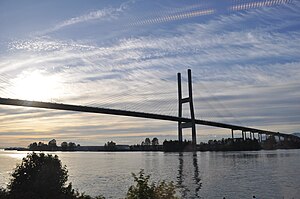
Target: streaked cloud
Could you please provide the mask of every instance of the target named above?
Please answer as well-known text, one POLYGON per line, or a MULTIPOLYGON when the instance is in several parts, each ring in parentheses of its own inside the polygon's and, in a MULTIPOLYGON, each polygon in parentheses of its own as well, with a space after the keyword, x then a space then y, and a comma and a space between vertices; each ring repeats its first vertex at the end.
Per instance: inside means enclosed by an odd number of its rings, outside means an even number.
POLYGON ((38 32, 38 35, 44 35, 71 26, 82 23, 85 23, 93 21, 107 21, 112 20, 118 18, 120 14, 124 12, 128 8, 129 4, 133 3, 135 1, 131 0, 123 3, 118 7, 116 8, 110 7, 99 10, 88 12, 90 13, 85 14, 65 20, 57 24, 53 27, 44 31, 38 32))
POLYGON ((272 6, 280 5, 290 3, 293 1, 291 0, 265 0, 263 1, 259 1, 244 3, 236 5, 231 6, 229 9, 230 10, 236 11, 252 9, 257 8, 272 6))
MULTIPOLYGON (((137 31, 138 27, 118 33, 116 39, 107 41, 100 41, 96 38, 75 40, 47 35, 40 37, 13 40, 9 45, 6 53, 1 55, 0 68, 0 96, 18 98, 17 94, 11 88, 13 81, 27 74, 37 71, 48 77, 59 78, 62 91, 59 96, 54 96, 53 101, 67 103, 166 114, 177 115, 177 97, 176 72, 183 72, 183 78, 188 67, 193 70, 196 114, 199 119, 211 120, 287 132, 297 131, 299 118, 299 105, 300 95, 299 91, 300 63, 299 51, 300 35, 297 25, 299 3, 292 4, 286 1, 273 1, 274 7, 260 6, 265 4, 254 4, 242 13, 236 12, 213 16, 207 20, 197 22, 183 23, 169 29, 161 26, 153 32, 131 35, 130 31, 137 31)), ((176 137, 176 124, 119 117, 38 110, 2 108, 1 127, 5 137, 12 131, 11 138, 18 139, 22 133, 26 133, 22 139, 30 140, 30 137, 37 137, 37 126, 41 131, 40 138, 46 139, 52 136, 62 140, 73 137, 84 143, 95 142, 90 139, 104 141, 109 138, 122 140, 122 134, 136 140, 141 136, 147 136, 176 137)), ((101 12, 75 17, 60 24, 59 30, 63 31, 64 27, 73 26, 102 18, 101 12)), ((162 22, 174 22, 179 19, 193 18, 194 15, 185 15, 170 11, 167 16, 177 13, 177 17, 151 17, 148 22, 143 22, 144 27, 162 22)), ((116 17, 121 12, 126 15, 126 7, 120 6, 119 11, 107 8, 103 17, 116 17)), ((199 137, 204 134, 227 133, 222 129, 214 129, 200 126, 199 137)), ((207 11, 207 18, 212 15, 207 11)), ((188 9, 180 12, 191 11, 188 9)))
POLYGON ((205 10, 197 10, 189 11, 184 13, 180 13, 166 16, 159 17, 136 22, 130 25, 142 25, 151 24, 162 23, 179 20, 186 19, 194 17, 197 17, 206 15, 210 15, 215 13, 215 10, 213 9, 209 9, 205 10))

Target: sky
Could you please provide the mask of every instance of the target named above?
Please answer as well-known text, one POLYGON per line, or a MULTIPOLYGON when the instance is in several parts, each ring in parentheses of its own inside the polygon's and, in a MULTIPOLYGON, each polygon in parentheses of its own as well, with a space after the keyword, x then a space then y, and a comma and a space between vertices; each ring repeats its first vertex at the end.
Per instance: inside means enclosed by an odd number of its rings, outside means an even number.
MULTIPOLYGON (((183 96, 187 96, 187 69, 192 69, 195 113, 197 119, 216 121, 285 133, 300 132, 300 0, 191 0, 187 1, 167 0, 161 1, 131 0, 127 1, 91 0, 56 0, 46 1, 30 0, 26 1, 8 0, 0 0, 0 97, 32 100, 128 110, 177 116, 177 72, 183 73, 183 96)), ((27 108, 0 105, 0 147, 17 146, 25 146, 35 141, 48 141, 54 138, 59 142, 70 141, 86 145, 102 145, 106 142, 112 140, 119 144, 133 144, 140 143, 147 137, 157 137, 161 143, 166 139, 177 139, 177 123, 172 122, 107 115, 27 108)), ((230 136, 230 130, 198 125, 197 130, 198 142, 230 136)), ((184 130, 184 139, 190 139, 192 133, 188 130, 184 130)), ((184 116, 189 117, 188 106, 184 106, 184 116)))

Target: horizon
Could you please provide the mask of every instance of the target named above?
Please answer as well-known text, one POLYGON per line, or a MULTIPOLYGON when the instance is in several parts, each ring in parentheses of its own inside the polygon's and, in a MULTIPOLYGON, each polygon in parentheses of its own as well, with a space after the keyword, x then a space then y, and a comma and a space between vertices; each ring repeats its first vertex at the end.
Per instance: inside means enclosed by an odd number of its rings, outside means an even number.
MULTIPOLYGON (((230 0, 224 2, 199 0, 185 2, 177 1, 100 1, 47 1, 41 2, 34 0, 16 3, 8 0, 0 1, 0 89, 0 97, 62 103, 156 113, 177 116, 177 87, 176 74, 181 71, 183 79, 183 96, 187 94, 186 80, 188 67, 192 70, 194 103, 196 118, 286 133, 300 132, 300 50, 299 1, 293 0, 234 1, 230 0)), ((26 146, 35 140, 44 141, 55 138, 59 142, 65 141, 78 143, 84 145, 103 145, 108 141, 114 141, 118 144, 132 144, 147 138, 157 137, 160 141, 166 139, 177 139, 177 122, 157 121, 117 116, 5 106, 0 105, 0 147, 26 146)), ((213 138, 231 137, 230 130, 197 125, 197 143, 213 138)), ((191 133, 188 129, 184 134, 183 139, 191 139, 191 133)), ((185 106, 183 117, 190 113, 185 106)))

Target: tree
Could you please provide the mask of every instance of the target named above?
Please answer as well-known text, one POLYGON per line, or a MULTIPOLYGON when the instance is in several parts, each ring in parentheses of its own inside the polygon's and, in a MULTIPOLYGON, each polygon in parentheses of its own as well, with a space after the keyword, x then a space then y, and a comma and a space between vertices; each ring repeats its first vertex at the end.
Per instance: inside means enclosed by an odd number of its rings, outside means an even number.
POLYGON ((39 142, 38 145, 38 147, 42 147, 46 145, 47 144, 42 143, 44 142, 39 142))
POLYGON ((49 141, 48 144, 49 147, 57 147, 56 141, 57 140, 53 139, 49 141))
POLYGON ((38 146, 36 142, 32 143, 27 147, 31 150, 36 150, 38 146))
POLYGON ((110 147, 115 147, 116 145, 116 143, 112 141, 108 142, 107 141, 107 146, 110 147))
POLYGON ((151 144, 152 142, 152 146, 156 146, 159 145, 158 138, 155 137, 153 138, 151 144))
POLYGON ((68 147, 68 143, 66 142, 62 142, 61 145, 61 147, 65 149, 66 148, 68 147))
POLYGON ((68 145, 68 149, 70 150, 74 150, 76 148, 76 144, 72 142, 69 142, 68 145))
POLYGON ((60 199, 105 199, 102 195, 98 196, 94 198, 74 190, 70 182, 67 187, 66 184, 68 177, 66 166, 63 167, 57 155, 49 155, 32 153, 27 155, 27 157, 23 158, 22 163, 18 165, 12 174, 12 178, 13 177, 7 187, 7 190, 0 188, 0 199, 53 199, 51 198, 60 199))
POLYGON ((75 194, 75 192, 72 188, 70 183, 67 187, 66 184, 68 178, 66 166, 62 167, 61 162, 56 154, 55 156, 49 155, 32 153, 27 155, 27 157, 23 158, 22 163, 16 167, 15 171, 12 174, 12 178, 8 186, 8 192, 12 198, 30 198, 34 199, 41 198, 45 199, 56 198, 72 198, 71 196, 75 194))
POLYGON ((47 150, 56 150, 57 148, 57 144, 55 139, 53 139, 49 141, 48 144, 47 150))
POLYGON ((144 143, 146 146, 150 146, 151 143, 150 138, 146 138, 144 143))
POLYGON ((144 170, 141 170, 137 175, 133 173, 134 180, 137 184, 132 186, 128 190, 126 199, 177 199, 176 195, 175 186, 173 182, 167 183, 164 181, 160 182, 157 186, 155 183, 149 184, 150 175, 145 175, 144 170))
POLYGON ((105 149, 110 150, 115 150, 116 148, 116 143, 112 141, 111 141, 109 142, 108 142, 104 145, 105 149))
POLYGON ((42 142, 39 142, 37 148, 37 150, 48 150, 48 145, 42 142))
POLYGON ((1 187, 0 188, 0 199, 4 199, 8 198, 8 192, 6 190, 1 187))

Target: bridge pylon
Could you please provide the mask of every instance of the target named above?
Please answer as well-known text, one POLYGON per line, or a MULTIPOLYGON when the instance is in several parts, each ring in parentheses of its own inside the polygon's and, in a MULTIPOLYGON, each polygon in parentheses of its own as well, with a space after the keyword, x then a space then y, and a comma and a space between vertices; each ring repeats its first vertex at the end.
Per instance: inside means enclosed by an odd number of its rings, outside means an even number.
POLYGON ((188 74, 188 97, 182 98, 181 76, 181 72, 177 74, 178 86, 178 117, 181 118, 182 118, 182 108, 184 103, 188 103, 190 108, 190 113, 191 121, 189 122, 178 121, 178 141, 181 142, 183 141, 182 134, 182 130, 185 128, 191 128, 192 130, 192 143, 195 148, 196 146, 196 131, 195 118, 193 101, 192 90, 192 80, 191 69, 189 69, 187 70, 188 74))

